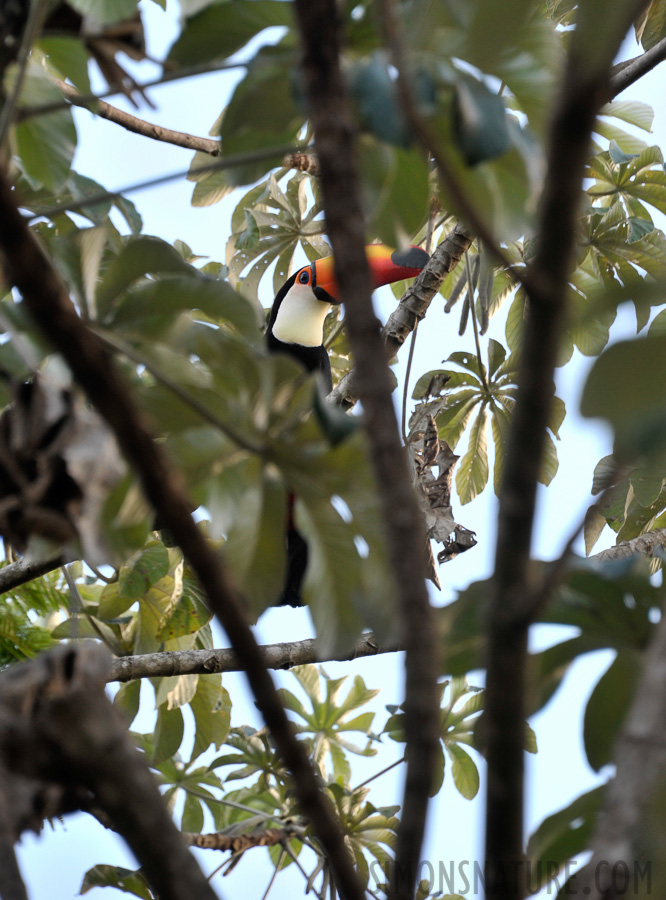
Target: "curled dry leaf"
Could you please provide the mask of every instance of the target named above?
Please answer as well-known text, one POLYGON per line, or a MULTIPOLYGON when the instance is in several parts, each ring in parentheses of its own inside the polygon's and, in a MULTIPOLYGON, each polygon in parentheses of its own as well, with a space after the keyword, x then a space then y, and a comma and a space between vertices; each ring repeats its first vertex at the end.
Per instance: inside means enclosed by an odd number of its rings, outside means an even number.
POLYGON ((93 410, 87 408, 69 389, 43 375, 13 387, 13 401, 0 417, 0 535, 20 552, 25 552, 32 538, 39 538, 60 546, 79 540, 84 558, 97 566, 109 561, 109 553, 104 545, 100 521, 103 504, 109 492, 127 471, 114 438, 104 422, 93 410))
MULTIPOLYGON (((445 441, 439 439, 436 423, 436 417, 446 404, 445 398, 418 403, 410 419, 407 443, 409 467, 419 504, 424 516, 428 537, 442 544, 442 549, 437 555, 437 562, 442 563, 448 561, 476 544, 474 533, 454 521, 451 503, 452 476, 455 465, 459 458, 445 441)), ((428 576, 439 589, 440 585, 429 540, 426 554, 428 558, 428 576)))

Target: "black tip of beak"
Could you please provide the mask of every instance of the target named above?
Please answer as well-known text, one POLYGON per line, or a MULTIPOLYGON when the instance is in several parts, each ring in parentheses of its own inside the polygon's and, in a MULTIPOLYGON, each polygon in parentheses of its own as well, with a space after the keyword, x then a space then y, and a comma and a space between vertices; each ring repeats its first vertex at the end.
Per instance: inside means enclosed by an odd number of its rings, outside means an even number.
POLYGON ((395 250, 391 255, 391 261, 397 266, 414 269, 422 270, 430 259, 429 255, 423 250, 417 247, 406 247, 408 248, 395 250))

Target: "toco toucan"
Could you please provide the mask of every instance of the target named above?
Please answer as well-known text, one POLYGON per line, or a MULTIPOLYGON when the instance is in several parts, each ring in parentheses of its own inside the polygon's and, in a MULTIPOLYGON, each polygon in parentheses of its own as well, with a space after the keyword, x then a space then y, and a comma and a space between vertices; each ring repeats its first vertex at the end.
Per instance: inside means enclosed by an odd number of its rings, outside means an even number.
MULTIPOLYGON (((318 260, 294 273, 278 291, 272 306, 266 336, 269 352, 288 354, 299 360, 309 371, 320 370, 323 375, 327 392, 332 388, 331 367, 327 351, 323 344, 324 321, 332 306, 340 303, 341 299, 334 275, 333 257, 329 256, 318 260)), ((423 269, 429 258, 428 253, 417 247, 396 250, 381 244, 373 244, 365 248, 374 288, 416 276, 423 269)), ((294 526, 294 494, 289 496, 286 534, 288 559, 284 590, 278 605, 302 606, 301 587, 307 563, 307 543, 294 526)))

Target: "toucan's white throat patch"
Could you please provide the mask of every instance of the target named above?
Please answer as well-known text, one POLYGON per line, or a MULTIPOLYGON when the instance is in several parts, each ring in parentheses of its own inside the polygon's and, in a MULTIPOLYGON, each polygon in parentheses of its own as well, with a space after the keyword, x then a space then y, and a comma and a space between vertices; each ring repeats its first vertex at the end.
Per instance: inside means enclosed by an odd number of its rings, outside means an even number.
POLYGON ((309 286, 302 286, 294 284, 281 302, 272 330, 274 337, 284 343, 312 347, 320 346, 323 342, 323 327, 325 318, 332 306, 316 298, 309 286))

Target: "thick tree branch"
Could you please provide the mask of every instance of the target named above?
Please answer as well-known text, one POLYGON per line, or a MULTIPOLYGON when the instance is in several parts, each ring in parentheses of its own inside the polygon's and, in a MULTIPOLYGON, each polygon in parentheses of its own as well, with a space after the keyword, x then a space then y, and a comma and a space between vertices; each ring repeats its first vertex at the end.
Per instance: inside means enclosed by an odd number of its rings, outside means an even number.
MULTIPOLYGON (((424 318, 429 306, 448 274, 456 267, 473 240, 473 235, 466 227, 459 223, 455 227, 437 247, 427 265, 406 292, 382 329, 381 334, 386 344, 390 356, 395 355, 420 320, 424 318)), ((344 376, 328 396, 328 400, 346 409, 351 408, 358 398, 354 370, 344 376)))
POLYGON ((97 803, 127 842, 141 864, 148 880, 162 900, 216 900, 216 896, 184 842, 169 813, 152 774, 128 735, 120 714, 115 711, 104 691, 109 657, 98 645, 89 642, 75 647, 63 646, 32 661, 5 671, 0 678, 0 755, 8 770, 22 776, 72 788, 82 787, 93 793, 97 803))
POLYGON ((320 166, 326 225, 335 257, 335 274, 346 305, 349 338, 355 365, 355 383, 364 408, 364 419, 386 530, 389 554, 398 591, 400 632, 406 651, 406 679, 405 702, 407 768, 404 799, 396 852, 396 863, 389 894, 393 898, 412 897, 423 834, 439 731, 436 636, 425 583, 424 526, 410 481, 392 401, 392 386, 386 362, 386 350, 372 305, 370 279, 364 248, 365 238, 355 148, 355 128, 340 67, 340 27, 335 0, 296 0, 296 10, 304 47, 303 74, 320 166))
MULTIPOLYGON (((655 809, 655 804, 663 804, 663 794, 666 783, 666 732, 663 725, 666 720, 666 616, 662 616, 654 638, 647 652, 642 677, 636 691, 628 717, 616 744, 614 758, 616 773, 606 789, 604 804, 591 845, 594 854, 586 867, 575 877, 571 892, 595 900, 613 900, 629 895, 629 886, 619 888, 620 880, 613 877, 616 862, 630 868, 635 861, 645 861, 646 849, 661 849, 663 836, 652 833, 652 822, 662 821, 663 808, 655 809)), ((658 878, 663 886, 663 871, 658 878)))
POLYGON ((12 825, 6 797, 3 790, 2 782, 0 782, 0 896, 5 900, 28 900, 28 895, 23 881, 14 849, 15 839, 15 830, 12 825))
POLYGON ((70 561, 60 554, 55 558, 43 561, 32 561, 21 559, 4 567, 0 568, 0 594, 7 592, 59 568, 70 561))
POLYGON ((85 99, 75 88, 56 78, 52 79, 72 105, 86 109, 98 116, 121 126, 130 132, 187 149, 204 152, 214 157, 221 156, 221 141, 217 139, 199 137, 191 134, 174 131, 146 121, 117 108, 100 99, 92 100, 85 99))
POLYGON ((609 99, 613 98, 642 77, 666 59, 666 37, 649 50, 634 59, 620 63, 613 67, 609 83, 609 99))
POLYGON ((271 846, 284 843, 297 833, 302 834, 302 829, 295 829, 291 826, 281 828, 269 828, 241 834, 231 835, 219 832, 210 834, 196 834, 184 833, 182 836, 188 846, 192 846, 202 849, 211 849, 221 851, 231 851, 235 853, 241 853, 251 848, 271 846))
MULTIPOLYGON (((513 417, 501 491, 494 579, 489 615, 486 708, 487 759, 488 767, 486 833, 486 900, 518 900, 524 896, 523 835, 523 725, 525 713, 525 676, 529 615, 533 593, 529 575, 530 548, 537 485, 550 411, 553 373, 564 319, 567 284, 574 261, 576 222, 581 202, 583 177, 596 115, 607 96, 610 65, 623 37, 644 2, 626 8, 624 21, 615 20, 613 33, 606 33, 594 60, 574 31, 565 74, 553 111, 547 147, 547 173, 539 214, 537 254, 526 275, 529 303, 518 382, 519 386, 513 417)), ((592 13, 580 7, 584 16, 592 13)))
MULTIPOLYGON (((141 678, 196 674, 206 674, 243 671, 243 667, 234 651, 230 649, 171 651, 118 658, 112 662, 109 674, 109 681, 125 682, 141 678)), ((318 653, 316 640, 310 639, 297 642, 281 643, 260 647, 266 668, 281 670, 312 663, 336 660, 345 661, 387 653, 398 652, 401 648, 397 645, 378 645, 372 635, 366 635, 359 640, 351 651, 324 658, 318 653)))
POLYGON ((231 584, 218 552, 210 546, 191 517, 192 506, 160 445, 155 442, 117 369, 108 348, 85 325, 77 314, 63 285, 20 214, 6 176, 0 175, 0 248, 3 253, 6 282, 18 288, 27 309, 46 337, 62 354, 79 383, 116 434, 120 447, 139 473, 145 493, 164 525, 169 528, 206 592, 211 607, 219 619, 244 666, 259 709, 273 735, 278 751, 293 775, 296 795, 329 857, 344 897, 360 897, 358 882, 331 803, 320 790, 304 747, 296 738, 248 622, 242 602, 231 584))

